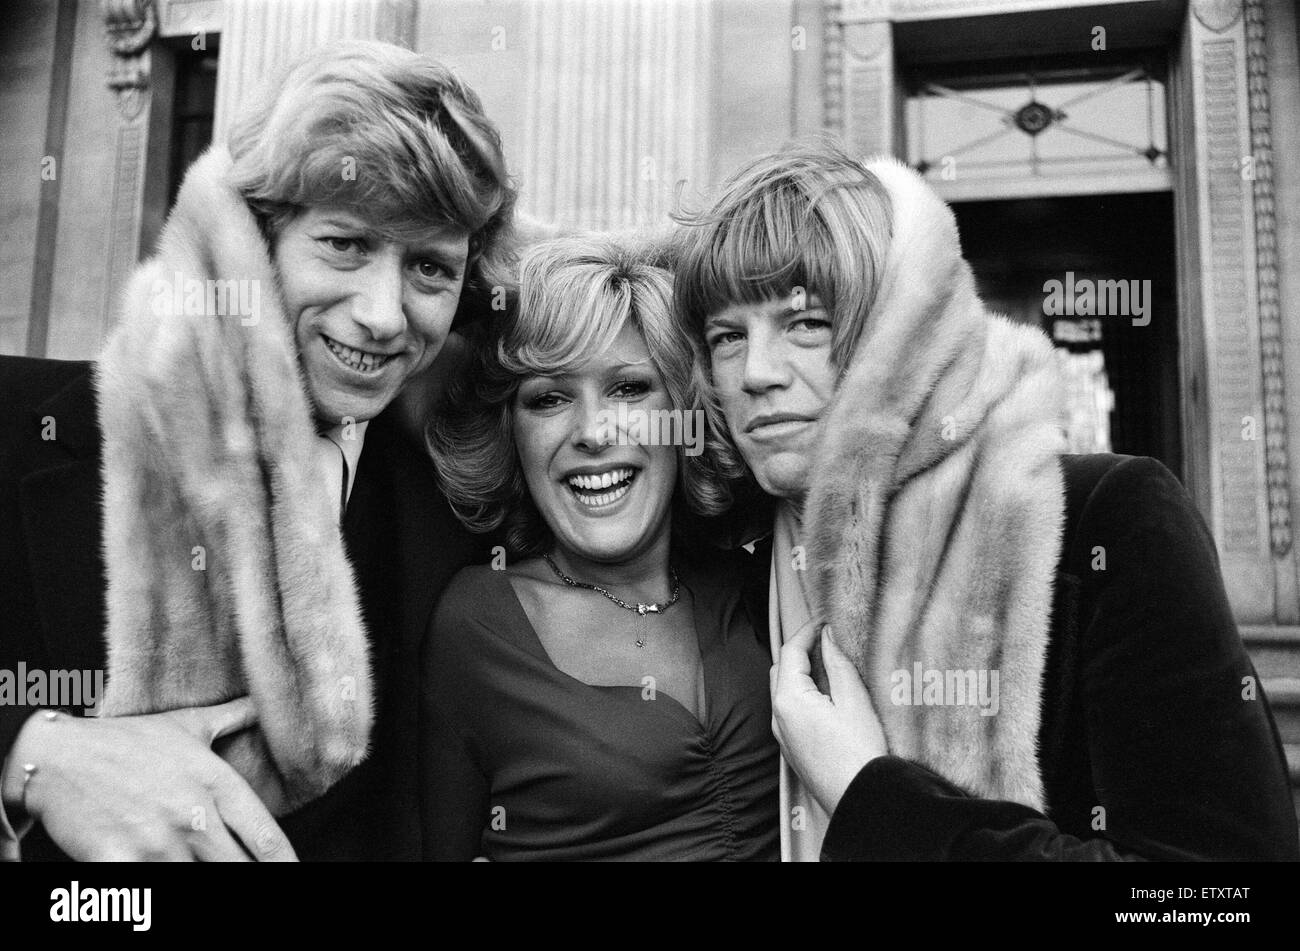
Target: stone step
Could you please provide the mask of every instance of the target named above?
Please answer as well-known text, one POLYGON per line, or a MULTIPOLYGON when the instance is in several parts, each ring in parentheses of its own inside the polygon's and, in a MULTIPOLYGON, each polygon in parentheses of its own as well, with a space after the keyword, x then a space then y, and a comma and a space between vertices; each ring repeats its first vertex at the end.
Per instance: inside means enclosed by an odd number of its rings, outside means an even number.
POLYGON ((1300 626, 1288 625, 1240 625, 1239 630, 1263 684, 1283 743, 1289 745, 1300 744, 1300 626))
POLYGON ((1274 678, 1291 678, 1300 679, 1300 626, 1284 626, 1240 625, 1239 630, 1259 675, 1267 680, 1274 678))
POLYGON ((1288 744, 1300 744, 1300 678, 1282 678, 1264 678, 1262 682, 1264 691, 1267 697, 1283 743, 1288 744))

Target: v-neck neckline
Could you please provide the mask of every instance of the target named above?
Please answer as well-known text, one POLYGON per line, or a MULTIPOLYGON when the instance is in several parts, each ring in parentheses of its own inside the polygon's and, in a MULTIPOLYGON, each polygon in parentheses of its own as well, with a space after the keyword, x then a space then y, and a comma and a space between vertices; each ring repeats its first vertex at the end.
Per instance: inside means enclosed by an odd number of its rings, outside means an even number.
MULTIPOLYGON (((709 625, 703 624, 699 587, 683 576, 680 583, 691 594, 692 618, 702 677, 704 706, 703 718, 698 717, 675 696, 656 687, 656 696, 670 701, 670 707, 678 711, 700 734, 708 736, 716 707, 716 690, 721 684, 716 671, 709 668, 719 652, 711 632, 705 633, 709 625)), ((508 611, 514 615, 516 623, 506 625, 509 630, 516 633, 516 642, 566 681, 586 689, 605 692, 633 690, 639 695, 644 687, 628 684, 590 684, 561 669, 551 657, 527 613, 507 571, 491 572, 500 576, 500 581, 508 591, 509 597, 505 602, 508 611)))

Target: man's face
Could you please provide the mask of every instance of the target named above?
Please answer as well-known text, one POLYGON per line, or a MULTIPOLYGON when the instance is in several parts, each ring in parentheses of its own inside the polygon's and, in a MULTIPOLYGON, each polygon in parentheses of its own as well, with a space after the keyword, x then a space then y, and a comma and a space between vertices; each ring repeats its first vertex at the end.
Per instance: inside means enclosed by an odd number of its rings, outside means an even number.
POLYGON ((420 241, 402 244, 381 237, 356 213, 339 206, 309 206, 281 229, 274 242, 273 252, 308 391, 320 420, 336 424, 348 416, 358 422, 374 418, 396 397, 407 381, 432 363, 444 343, 458 305, 466 269, 469 236, 459 230, 432 230, 420 241))
POLYGON ((703 329, 711 363, 713 383, 734 440, 762 489, 772 496, 802 500, 810 484, 812 456, 820 438, 821 420, 833 397, 837 373, 831 360, 831 323, 818 298, 811 296, 800 310, 794 298, 776 298, 758 304, 735 304, 709 316, 703 329))

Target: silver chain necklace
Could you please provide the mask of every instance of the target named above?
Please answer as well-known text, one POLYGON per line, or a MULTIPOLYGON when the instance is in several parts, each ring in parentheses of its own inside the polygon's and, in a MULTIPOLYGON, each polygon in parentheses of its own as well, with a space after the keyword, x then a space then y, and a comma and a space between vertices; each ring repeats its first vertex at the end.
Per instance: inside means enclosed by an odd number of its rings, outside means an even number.
MULTIPOLYGON (((621 599, 603 587, 579 581, 563 572, 548 554, 542 554, 543 558, 564 584, 572 587, 593 590, 624 609, 635 613, 642 617, 651 613, 662 613, 678 601, 680 594, 680 583, 676 570, 669 566, 673 587, 669 600, 657 603, 641 603, 631 604, 621 599)), ((635 642, 636 648, 644 648, 646 642, 642 635, 635 642)))

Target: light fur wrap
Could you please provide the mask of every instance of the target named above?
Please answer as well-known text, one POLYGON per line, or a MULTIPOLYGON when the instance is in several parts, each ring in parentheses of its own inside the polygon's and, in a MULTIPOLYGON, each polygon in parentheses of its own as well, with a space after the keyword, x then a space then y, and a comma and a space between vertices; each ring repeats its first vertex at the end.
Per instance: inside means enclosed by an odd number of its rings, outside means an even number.
POLYGON ((127 288, 119 322, 98 364, 97 382, 103 439, 104 551, 107 574, 107 685, 103 714, 124 716, 213 703, 251 694, 260 725, 224 746, 221 753, 250 782, 277 815, 318 796, 365 757, 372 721, 372 686, 368 650, 356 588, 337 521, 337 490, 330 487, 317 459, 315 427, 268 247, 242 197, 226 183, 229 155, 216 147, 194 164, 186 178, 155 255, 139 268, 127 288), (166 299, 179 277, 183 297, 189 279, 255 281, 261 307, 255 322, 237 314, 177 313, 166 299))
POLYGON ((888 190, 894 227, 872 313, 828 415, 804 515, 809 570, 803 574, 814 615, 832 624, 836 642, 849 655, 870 691, 892 753, 921 763, 975 794, 1043 809, 1044 797, 1037 756, 1041 690, 1064 508, 1064 486, 1057 456, 1065 449, 1061 425, 1063 389, 1052 345, 1040 330, 989 313, 977 296, 951 211, 914 172, 890 158, 867 165, 888 190), (997 672, 1000 696, 997 715, 985 716, 977 705, 914 705, 895 702, 895 687, 911 681, 918 662, 923 670, 997 672))

